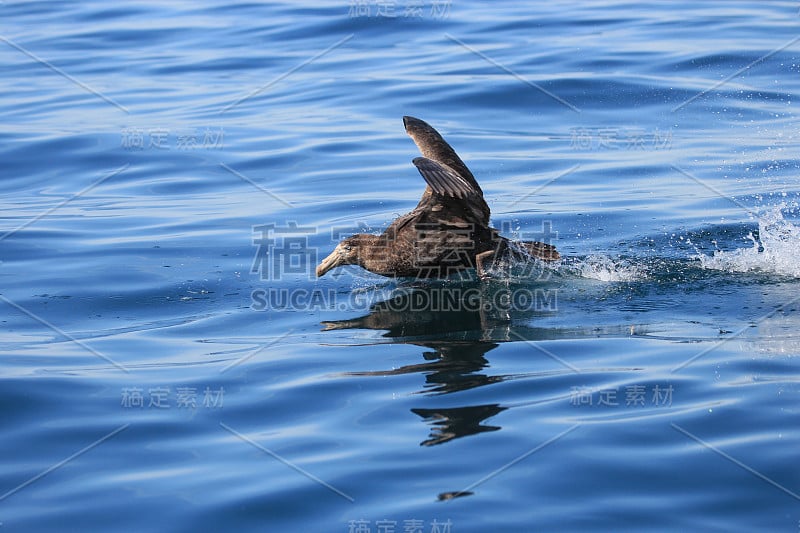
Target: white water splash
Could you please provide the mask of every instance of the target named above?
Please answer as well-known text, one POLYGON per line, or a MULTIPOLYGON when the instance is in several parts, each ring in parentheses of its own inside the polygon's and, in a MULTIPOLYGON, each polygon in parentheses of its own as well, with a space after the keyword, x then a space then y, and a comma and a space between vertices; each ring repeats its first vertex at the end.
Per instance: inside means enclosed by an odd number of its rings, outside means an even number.
POLYGON ((794 225, 783 218, 782 210, 786 209, 786 205, 781 205, 759 217, 758 222, 759 229, 757 238, 751 233, 748 237, 752 242, 752 247, 728 251, 715 251, 713 256, 701 255, 695 256, 700 262, 702 268, 732 272, 762 272, 800 278, 800 227, 794 225))
POLYGON ((591 255, 570 266, 573 271, 581 277, 606 282, 630 282, 644 279, 646 276, 646 271, 644 267, 635 265, 626 260, 615 260, 603 255, 591 255))

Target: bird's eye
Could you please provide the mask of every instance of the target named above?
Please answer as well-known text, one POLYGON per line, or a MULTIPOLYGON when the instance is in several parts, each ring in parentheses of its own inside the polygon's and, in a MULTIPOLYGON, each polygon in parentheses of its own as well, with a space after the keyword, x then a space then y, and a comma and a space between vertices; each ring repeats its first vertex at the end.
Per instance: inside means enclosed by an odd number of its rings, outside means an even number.
POLYGON ((351 247, 350 245, 346 245, 344 248, 344 249, 346 252, 350 252, 351 251, 351 247))

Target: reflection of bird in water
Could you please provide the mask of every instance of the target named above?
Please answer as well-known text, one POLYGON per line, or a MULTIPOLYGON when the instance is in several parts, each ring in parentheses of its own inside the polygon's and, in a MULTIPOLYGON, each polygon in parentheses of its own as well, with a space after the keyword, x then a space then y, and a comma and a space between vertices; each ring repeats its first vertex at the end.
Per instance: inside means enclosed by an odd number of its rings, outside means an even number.
POLYGON ((429 341, 420 340, 406 343, 432 349, 422 355, 427 360, 423 363, 409 364, 387 370, 357 371, 345 372, 349 376, 384 376, 410 374, 425 374, 425 389, 419 392, 442 394, 453 393, 502 382, 509 377, 504 375, 487 375, 484 370, 490 364, 484 355, 499 345, 494 343, 478 341, 429 341))
MULTIPOLYGON (((489 364, 486 354, 504 342, 545 340, 561 338, 559 330, 514 324, 505 310, 499 311, 490 307, 489 303, 500 300, 497 295, 507 293, 510 289, 504 285, 469 283, 463 284, 469 292, 474 288, 478 296, 471 306, 464 299, 458 301, 465 305, 443 309, 441 304, 446 294, 453 290, 448 284, 427 283, 395 290, 386 300, 379 301, 370 306, 368 314, 355 318, 322 322, 325 331, 350 329, 383 330, 382 338, 391 339, 392 343, 411 344, 426 348, 422 354, 424 361, 412 363, 390 369, 346 373, 361 376, 384 376, 417 373, 425 375, 425 390, 419 392, 434 393, 449 393, 471 389, 504 381, 508 375, 487 375, 485 371, 489 364)), ((515 310, 512 317, 519 323, 531 318, 537 313, 530 311, 515 310)))
POLYGON ((479 185, 470 171, 452 148, 435 129, 422 120, 406 116, 403 121, 406 129, 424 156, 415 158, 413 162, 426 182, 427 186, 416 208, 395 220, 381 235, 359 234, 346 238, 317 266, 316 273, 318 277, 338 266, 354 264, 380 275, 396 277, 442 278, 469 268, 476 268, 482 278, 493 261, 513 259, 530 259, 555 260, 560 257, 554 246, 539 242, 511 242, 489 226, 490 211, 479 185))
POLYGON ((485 420, 494 416, 508 408, 495 404, 453 408, 429 409, 416 408, 411 411, 422 417, 432 425, 431 434, 429 438, 421 443, 422 446, 431 446, 441 444, 460 437, 475 435, 480 433, 501 430, 499 426, 485 426, 480 424, 485 420))

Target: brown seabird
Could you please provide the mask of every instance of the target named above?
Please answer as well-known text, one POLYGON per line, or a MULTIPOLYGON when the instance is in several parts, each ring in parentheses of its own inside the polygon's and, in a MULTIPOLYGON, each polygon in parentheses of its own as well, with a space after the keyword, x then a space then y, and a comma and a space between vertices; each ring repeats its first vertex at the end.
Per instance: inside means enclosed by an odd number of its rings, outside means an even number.
POLYGON ((419 119, 406 116, 402 118, 406 129, 423 155, 412 160, 427 184, 419 204, 410 212, 397 218, 381 235, 359 234, 344 239, 315 269, 318 277, 338 266, 354 264, 379 275, 394 277, 443 278, 474 267, 481 278, 485 277, 493 261, 511 258, 525 259, 536 258, 548 261, 558 260, 560 256, 553 245, 539 242, 511 242, 489 226, 490 211, 480 187, 471 172, 452 148, 433 127, 419 119))

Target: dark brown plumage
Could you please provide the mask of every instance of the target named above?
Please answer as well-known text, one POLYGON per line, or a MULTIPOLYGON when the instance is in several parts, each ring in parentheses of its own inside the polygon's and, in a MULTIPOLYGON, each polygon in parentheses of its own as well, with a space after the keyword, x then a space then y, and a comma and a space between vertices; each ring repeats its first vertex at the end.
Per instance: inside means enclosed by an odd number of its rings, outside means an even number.
POLYGON ((358 234, 345 239, 317 266, 316 273, 318 277, 338 266, 354 264, 380 275, 394 277, 442 278, 469 268, 477 268, 479 276, 484 277, 492 261, 511 257, 556 260, 560 256, 553 245, 537 242, 511 242, 489 226, 490 210, 483 197, 483 192, 471 172, 452 148, 435 129, 422 120, 407 116, 403 120, 407 132, 423 154, 412 161, 428 184, 418 204, 411 212, 399 217, 380 235, 358 234))

